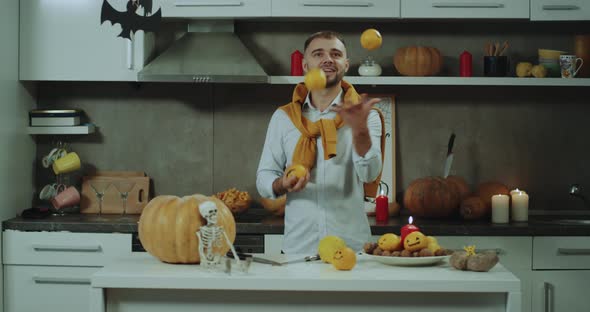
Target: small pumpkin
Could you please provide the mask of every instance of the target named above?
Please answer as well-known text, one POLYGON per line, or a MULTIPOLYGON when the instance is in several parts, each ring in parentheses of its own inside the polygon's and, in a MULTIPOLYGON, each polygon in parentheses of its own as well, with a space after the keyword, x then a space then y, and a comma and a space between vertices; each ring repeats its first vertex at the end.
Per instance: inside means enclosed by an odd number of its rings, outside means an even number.
MULTIPOLYGON (((166 195, 156 196, 146 205, 141 214, 138 226, 139 238, 143 247, 153 256, 166 263, 200 263, 200 257, 198 249, 198 239, 195 233, 208 222, 199 214, 199 205, 207 201, 213 201, 217 208, 217 225, 223 227, 227 236, 232 243, 235 239, 236 233, 235 221, 229 208, 219 199, 199 194, 181 197, 166 195)), ((224 255, 231 247, 224 241, 216 252, 224 255)))
POLYGON ((472 196, 465 199, 461 202, 460 209, 460 213, 464 220, 474 220, 483 218, 487 216, 490 212, 487 208, 485 203, 480 197, 476 196, 472 196))
POLYGON ((413 46, 399 48, 394 55, 394 63, 395 67, 400 74, 406 76, 432 76, 436 75, 441 71, 443 63, 443 59, 442 55, 438 49, 431 47, 413 46))
POLYGON ((276 199, 260 198, 260 203, 263 207, 265 209, 274 215, 279 216, 284 216, 285 212, 286 202, 286 195, 282 195, 276 199))
POLYGON ((402 246, 400 237, 393 233, 387 233, 385 234, 384 234, 379 238, 378 243, 379 248, 385 251, 390 251, 401 250, 402 246))
POLYGON ((484 182, 479 184, 476 190, 475 195, 481 198, 484 203, 486 207, 487 213, 491 212, 491 197, 498 194, 509 195, 509 191, 508 187, 503 184, 499 182, 493 181, 484 182))
POLYGON ((404 194, 404 205, 411 213, 411 215, 421 217, 431 217, 435 218, 442 217, 447 217, 456 213, 459 207, 460 199, 459 191, 454 182, 438 177, 425 177, 414 181, 409 185, 404 194))

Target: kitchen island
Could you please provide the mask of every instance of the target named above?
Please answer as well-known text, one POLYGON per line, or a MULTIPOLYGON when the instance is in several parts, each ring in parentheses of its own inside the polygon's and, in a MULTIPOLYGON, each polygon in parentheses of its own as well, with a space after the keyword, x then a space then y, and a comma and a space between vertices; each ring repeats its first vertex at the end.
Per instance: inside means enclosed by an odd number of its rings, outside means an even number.
POLYGON ((370 260, 360 254, 356 266, 350 271, 338 271, 332 265, 319 262, 296 263, 280 266, 252 263, 246 273, 234 269, 229 272, 209 272, 197 265, 176 265, 163 263, 146 253, 134 256, 117 259, 94 274, 91 279, 91 312, 114 312, 239 311, 243 312, 286 311, 336 311, 340 312, 365 310, 378 311, 521 311, 521 287, 519 279, 498 263, 491 271, 482 273, 455 270, 445 261, 433 266, 410 267, 392 266, 370 260))

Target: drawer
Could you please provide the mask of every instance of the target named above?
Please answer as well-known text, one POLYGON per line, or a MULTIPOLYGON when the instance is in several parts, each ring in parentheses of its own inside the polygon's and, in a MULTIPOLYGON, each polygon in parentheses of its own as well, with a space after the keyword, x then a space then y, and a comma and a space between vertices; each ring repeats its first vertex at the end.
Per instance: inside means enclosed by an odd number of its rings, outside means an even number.
POLYGON ((454 18, 465 19, 529 19, 529 0, 402 0, 401 7, 401 18, 423 18, 434 19, 441 18, 450 19, 454 18))
POLYGON ((31 311, 61 311, 70 312, 88 311, 90 304, 90 286, 91 277, 99 268, 30 266, 12 265, 4 265, 4 306, 6 312, 31 311))
POLYGON ((24 232, 7 230, 3 232, 3 264, 51 265, 76 266, 103 266, 110 261, 115 258, 131 254, 131 234, 74 233, 66 232, 24 232))
POLYGON ((533 270, 556 269, 590 269, 590 237, 535 237, 533 241, 533 270))
POLYGON ((590 20, 590 2, 587 0, 531 0, 531 20, 540 21, 556 21, 579 20, 590 20))
POLYGON ((400 18, 400 0, 273 0, 272 5, 272 17, 314 17, 337 18, 400 18))
POLYGON ((271 0, 171 0, 162 2, 162 16, 165 18, 169 17, 178 18, 191 18, 195 17, 208 18, 261 17, 270 17, 271 11, 271 0))

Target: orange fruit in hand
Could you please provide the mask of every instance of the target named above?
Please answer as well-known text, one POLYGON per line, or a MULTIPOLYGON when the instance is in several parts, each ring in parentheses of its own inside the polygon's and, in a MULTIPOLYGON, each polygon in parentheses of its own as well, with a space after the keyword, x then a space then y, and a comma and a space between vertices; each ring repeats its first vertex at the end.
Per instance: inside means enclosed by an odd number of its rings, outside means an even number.
POLYGON ((306 87, 309 91, 325 89, 327 80, 326 76, 324 72, 324 71, 319 68, 314 68, 309 70, 306 74, 304 78, 304 82, 306 87))
POLYGON ((348 247, 344 247, 336 250, 333 257, 332 264, 336 269, 341 270, 351 270, 356 264, 356 254, 352 249, 348 247))
POLYGON ((382 37, 380 33, 375 29, 366 29, 362 34, 360 40, 362 47, 370 51, 373 50, 378 49, 382 44, 382 37))
POLYGON ((304 166, 299 164, 295 164, 286 169, 286 173, 287 177, 296 176, 298 179, 303 178, 307 175, 307 170, 304 166))

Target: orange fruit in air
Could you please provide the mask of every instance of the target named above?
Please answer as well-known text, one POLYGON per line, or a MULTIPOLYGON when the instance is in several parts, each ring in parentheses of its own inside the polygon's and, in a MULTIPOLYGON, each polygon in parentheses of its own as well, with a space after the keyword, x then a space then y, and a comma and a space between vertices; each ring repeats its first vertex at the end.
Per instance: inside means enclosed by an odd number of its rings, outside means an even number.
POLYGON ((336 269, 341 270, 351 270, 356 264, 356 254, 352 249, 348 247, 344 247, 336 250, 333 257, 332 264, 336 269))
POLYGON ((305 177, 307 173, 307 169, 302 165, 298 164, 295 164, 286 169, 286 173, 287 177, 296 176, 298 179, 303 178, 305 177))
POLYGON ((309 91, 316 90, 320 90, 325 89, 327 80, 326 76, 324 72, 324 71, 319 68, 314 68, 309 70, 306 74, 304 78, 304 82, 306 87, 309 91))
POLYGON ((360 40, 362 47, 370 51, 373 50, 378 49, 382 44, 382 37, 380 33, 375 29, 366 29, 362 34, 360 40))

